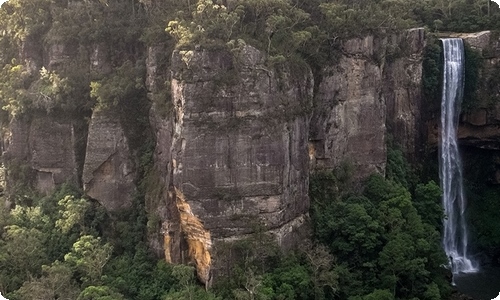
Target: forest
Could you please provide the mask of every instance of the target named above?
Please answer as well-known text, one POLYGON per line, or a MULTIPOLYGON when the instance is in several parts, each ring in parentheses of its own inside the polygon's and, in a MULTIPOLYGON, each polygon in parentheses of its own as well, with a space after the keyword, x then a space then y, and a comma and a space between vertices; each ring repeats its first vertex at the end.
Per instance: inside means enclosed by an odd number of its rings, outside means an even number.
MULTIPOLYGON (((133 299, 148 300, 186 299, 318 300, 325 299, 375 300, 404 299, 450 299, 452 288, 440 237, 443 213, 436 167, 410 164, 396 143, 388 142, 386 175, 374 174, 361 183, 352 177, 352 166, 347 162, 333 170, 319 170, 311 174, 309 187, 311 239, 293 251, 284 251, 268 236, 257 229, 249 238, 213 250, 217 255, 231 257, 234 264, 220 273, 210 289, 198 283, 193 265, 174 265, 157 258, 149 249, 146 242, 149 220, 144 208, 153 156, 151 144, 139 145, 139 178, 132 208, 111 216, 98 202, 85 196, 80 187, 66 183, 49 195, 42 195, 30 186, 29 173, 21 162, 3 163, 2 175, 11 178, 7 189, 4 177, 0 205, 0 292, 10 300, 48 299, 107 300, 133 299)), ((287 62, 309 65, 317 79, 320 67, 335 64, 341 50, 339 45, 347 39, 369 35, 383 36, 414 27, 425 27, 430 34, 449 32, 472 32, 500 29, 500 7, 489 0, 43 0, 9 0, 0 7, 0 122, 3 135, 11 120, 39 112, 68 117, 82 114, 88 117, 93 110, 128 107, 133 99, 133 109, 148 110, 151 100, 166 111, 172 108, 165 100, 170 97, 170 82, 166 80, 152 99, 147 98, 144 48, 161 44, 171 51, 200 47, 236 51, 247 43, 266 52, 268 65, 277 65, 287 62), (49 68, 33 69, 22 60, 21 50, 36 45, 50 46, 59 44, 70 45, 76 55, 68 64, 54 64, 49 68), (110 71, 105 74, 89 68, 87 59, 97 44, 111 45, 110 71)), ((500 208, 494 200, 500 192, 472 179, 482 166, 471 166, 470 193, 484 200, 489 206, 471 208, 476 212, 474 232, 480 250, 496 253, 500 247, 500 228, 492 212, 500 208)), ((424 85, 435 88, 440 76, 426 78, 424 85)), ((439 52, 431 46, 427 51, 436 57, 423 63, 431 64, 438 60, 439 52)))

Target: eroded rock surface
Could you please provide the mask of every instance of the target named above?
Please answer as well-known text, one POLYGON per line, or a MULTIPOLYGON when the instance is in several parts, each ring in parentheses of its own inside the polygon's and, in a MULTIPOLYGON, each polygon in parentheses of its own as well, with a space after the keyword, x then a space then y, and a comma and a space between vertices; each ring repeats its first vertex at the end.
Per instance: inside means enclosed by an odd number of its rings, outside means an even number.
POLYGON ((4 161, 8 164, 15 164, 14 169, 24 169, 24 177, 32 177, 34 187, 40 192, 45 194, 49 194, 59 185, 63 183, 77 183, 77 164, 75 156, 75 132, 74 128, 75 124, 70 120, 63 120, 45 115, 33 115, 32 118, 17 118, 13 120, 9 126, 8 132, 4 141, 4 161))
MULTIPOLYGON (((252 47, 246 45, 235 59, 230 53, 221 51, 180 51, 174 53, 172 64, 173 75, 172 84, 172 95, 175 107, 174 148, 172 155, 173 185, 183 192, 195 215, 201 216, 206 228, 217 238, 230 238, 254 232, 256 226, 263 226, 268 230, 277 229, 306 213, 309 205, 308 198, 307 117, 303 111, 312 95, 312 85, 310 72, 306 70, 301 74, 293 74, 287 69, 282 70, 270 69, 265 65, 263 53, 252 47)), ((287 232, 279 240, 286 241, 287 232)))
POLYGON ((367 37, 363 39, 354 39, 345 43, 343 47, 344 54, 340 59, 337 65, 323 70, 324 76, 315 95, 316 107, 311 126, 312 156, 316 168, 333 168, 345 162, 353 164, 356 177, 364 177, 373 172, 382 172, 385 167, 385 126, 386 110, 384 101, 381 96, 382 90, 382 67, 373 61, 373 57, 379 50, 373 37, 367 37))
POLYGON ((101 203, 107 210, 111 212, 130 207, 135 190, 135 166, 128 146, 128 142, 118 116, 110 111, 94 111, 91 121, 90 121, 85 161, 82 178, 84 190, 87 195, 101 203))
POLYGON ((305 112, 312 95, 312 74, 306 69, 299 73, 293 73, 286 67, 280 70, 266 66, 264 53, 250 46, 244 46, 240 53, 234 55, 225 51, 174 51, 171 64, 171 91, 173 114, 163 113, 157 98, 159 94, 156 77, 165 77, 165 72, 157 64, 160 48, 151 48, 148 54, 148 87, 153 104, 150 116, 156 139, 155 152, 155 167, 162 189, 150 198, 150 211, 160 219, 162 235, 149 243, 155 247, 163 246, 165 258, 173 262, 185 262, 188 257, 196 264, 200 281, 207 283, 211 266, 209 245, 213 241, 241 239, 261 228, 274 235, 283 246, 291 245, 296 237, 296 231, 304 227, 309 204, 308 193, 308 159, 307 155, 308 117, 305 112), (193 239, 187 231, 204 232, 204 241, 193 239), (189 230, 194 226, 203 230, 189 230), (168 194, 166 190, 177 190, 168 194))
POLYGON ((425 46, 425 34, 423 28, 416 28, 397 35, 393 35, 383 38, 368 37, 352 39, 342 45, 342 55, 337 65, 322 70, 323 76, 315 96, 316 106, 311 124, 310 146, 313 165, 317 168, 331 169, 346 164, 354 166, 353 174, 355 178, 362 179, 375 172, 384 174, 386 161, 386 139, 389 132, 397 143, 401 145, 410 158, 422 147, 420 133, 420 120, 422 53, 425 46))

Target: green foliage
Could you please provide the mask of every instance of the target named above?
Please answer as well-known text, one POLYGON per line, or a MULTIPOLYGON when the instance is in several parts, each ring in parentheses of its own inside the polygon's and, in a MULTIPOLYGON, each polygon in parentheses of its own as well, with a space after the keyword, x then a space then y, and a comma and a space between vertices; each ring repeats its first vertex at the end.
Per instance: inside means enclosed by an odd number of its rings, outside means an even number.
POLYGON ((78 300, 125 300, 125 298, 119 293, 106 286, 88 286, 80 293, 77 299, 78 300))
POLYGON ((49 113, 57 107, 62 107, 64 102, 72 92, 72 88, 68 83, 68 78, 61 78, 57 73, 49 71, 42 67, 39 73, 39 79, 31 85, 29 93, 32 99, 30 106, 30 108, 44 110, 49 113))
POLYGON ((216 254, 222 261, 221 276, 214 286, 214 292, 224 299, 332 299, 338 289, 338 277, 335 271, 336 261, 325 246, 306 243, 302 245, 300 251, 286 253, 279 251, 274 241, 265 235, 258 234, 248 239, 224 244, 217 244, 216 254))
POLYGON ((441 201, 442 197, 442 193, 441 188, 434 181, 430 181, 426 184, 419 183, 416 187, 414 194, 414 205, 422 219, 426 223, 431 225, 435 228, 441 228, 444 216, 444 212, 441 201))
POLYGON ((133 66, 132 62, 126 61, 124 64, 114 70, 113 74, 109 74, 99 81, 92 81, 90 84, 91 89, 90 93, 91 97, 95 98, 97 102, 95 109, 100 110, 105 110, 118 105, 128 98, 137 98, 137 94, 141 93, 144 87, 143 84, 143 77, 142 70, 133 66))
POLYGON ((204 0, 199 0, 191 14, 181 14, 169 22, 166 30, 176 41, 179 48, 192 47, 199 44, 208 47, 225 47, 240 41, 248 40, 267 50, 272 56, 289 58, 296 55, 295 51, 304 46, 311 38, 313 28, 306 28, 303 23, 309 19, 309 14, 293 5, 290 1, 284 0, 246 0, 224 5, 220 1, 204 0))
POLYGON ((2 27, 6 30, 6 34, 12 36, 18 44, 30 37, 39 37, 48 30, 51 23, 50 8, 51 0, 12 0, 14 1, 9 1, 2 5, 2 17, 0 23, 2 27))
POLYGON ((82 278, 86 283, 93 284, 100 283, 104 267, 110 258, 112 253, 112 247, 109 243, 103 244, 100 237, 95 237, 91 235, 83 235, 73 244, 72 251, 65 255, 64 260, 73 266, 82 273, 82 278))
POLYGON ((176 284, 176 280, 172 275, 172 266, 162 261, 158 261, 149 253, 147 249, 143 247, 139 247, 134 255, 128 253, 113 257, 106 266, 104 281, 106 285, 119 291, 128 299, 139 299, 148 300, 163 299, 168 291, 176 284))
POLYGON ((332 2, 326 1, 320 5, 320 9, 325 16, 326 27, 330 28, 330 32, 338 37, 342 38, 360 36, 377 32, 408 28, 414 24, 410 1, 334 1, 332 2))
POLYGON ((422 84, 424 99, 430 111, 439 111, 440 104, 442 73, 442 49, 436 39, 430 39, 427 44, 424 51, 423 65, 422 84))
POLYGON ((403 186, 409 190, 413 190, 415 185, 418 180, 416 175, 404 156, 403 151, 393 142, 389 140, 387 147, 386 177, 391 180, 403 186))
POLYGON ((60 219, 56 220, 55 226, 63 232, 61 233, 67 234, 71 230, 74 225, 79 225, 80 229, 79 232, 85 232, 84 219, 85 214, 90 204, 87 200, 83 199, 75 199, 75 197, 71 195, 67 195, 57 203, 61 207, 62 215, 60 219))
POLYGON ((196 9, 192 13, 192 21, 180 18, 170 21, 166 29, 169 34, 175 38, 178 47, 204 43, 205 45, 220 41, 223 43, 227 42, 231 39, 242 14, 241 5, 230 11, 225 5, 216 3, 211 0, 199 0, 196 5, 196 9))
MULTIPOLYGON (((321 172, 311 179, 310 195, 312 202, 311 212, 315 236, 319 242, 329 246, 330 250, 336 255, 340 263, 336 270, 339 275, 340 287, 338 292, 341 297, 380 297, 380 299, 395 298, 407 299, 421 296, 434 281, 445 282, 441 266, 446 260, 440 245, 440 236, 436 227, 423 221, 415 206, 423 206, 436 200, 439 190, 435 184, 418 185, 419 194, 428 191, 432 193, 428 198, 413 200, 412 196, 404 186, 391 180, 372 175, 367 182, 363 194, 342 194, 338 189, 333 172, 328 176, 321 172), (386 291, 374 291, 381 288, 386 291), (324 184, 322 189, 318 183, 324 184)), ((426 217, 434 222, 436 214, 441 217, 441 210, 433 211, 434 206, 426 207, 433 214, 426 217)), ((444 295, 447 289, 439 286, 444 295)))
POLYGON ((360 297, 360 299, 365 300, 393 300, 394 298, 393 294, 388 290, 384 290, 376 289, 371 293, 362 297, 360 297))
POLYGON ((476 50, 472 49, 469 45, 465 44, 465 62, 464 93, 462 105, 462 111, 466 112, 478 107, 478 96, 480 83, 479 78, 479 74, 481 73, 483 61, 481 54, 476 50))
POLYGON ((24 67, 24 66, 16 64, 15 60, 10 64, 4 65, 0 73, 0 104, 2 105, 2 109, 8 112, 12 116, 16 116, 26 111, 29 100, 29 96, 26 88, 30 75, 24 67))
POLYGON ((42 266, 42 276, 39 278, 33 278, 28 281, 24 282, 23 286, 17 291, 16 295, 22 300, 26 299, 27 300, 33 299, 35 295, 40 299, 50 299, 73 300, 77 297, 79 290, 76 284, 72 278, 73 274, 72 270, 68 266, 63 263, 57 261, 48 266, 42 266))
POLYGON ((10 291, 17 289, 32 276, 38 276, 41 272, 41 266, 49 263, 47 255, 44 250, 44 242, 47 237, 45 233, 35 228, 26 228, 14 225, 7 226, 0 242, 0 287, 5 290, 10 291))

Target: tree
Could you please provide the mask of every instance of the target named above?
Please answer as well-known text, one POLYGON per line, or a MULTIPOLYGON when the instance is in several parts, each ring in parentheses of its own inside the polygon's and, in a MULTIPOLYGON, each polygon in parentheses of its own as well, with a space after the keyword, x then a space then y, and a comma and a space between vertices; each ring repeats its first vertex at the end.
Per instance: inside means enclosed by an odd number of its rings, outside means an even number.
POLYGON ((425 223, 432 225, 436 229, 441 229, 442 220, 444 217, 444 212, 442 207, 441 200, 442 192, 440 187, 433 181, 430 181, 426 184, 418 184, 415 189, 415 198, 414 205, 420 215, 425 223))
POLYGON ((3 240, 0 240, 0 287, 5 290, 12 291, 19 288, 23 282, 27 280, 32 276, 38 276, 42 270, 41 266, 49 263, 48 258, 44 250, 44 241, 46 238, 46 233, 34 228, 26 228, 15 225, 8 225, 3 236, 3 240))
POLYGON ((113 290, 107 286, 88 286, 80 293, 77 299, 78 300, 125 300, 124 296, 121 294, 113 290))
POLYGON ((319 244, 309 250, 305 253, 312 271, 312 281, 314 289, 314 299, 318 300, 321 299, 326 299, 325 294, 325 287, 331 294, 335 293, 338 288, 338 275, 333 270, 335 259, 330 253, 325 245, 319 244))
POLYGON ((204 290, 199 286, 195 282, 195 269, 191 266, 179 265, 175 265, 172 270, 172 275, 178 283, 177 287, 167 294, 165 300, 221 300, 211 293, 204 290))
POLYGON ((85 234, 85 229, 84 220, 85 214, 90 205, 90 204, 85 198, 77 199, 72 195, 67 195, 57 203, 59 204, 61 216, 56 222, 56 227, 66 234, 74 227, 72 226, 78 225, 81 233, 85 234))
POLYGON ((25 282, 21 288, 17 292, 21 298, 26 300, 33 299, 34 294, 40 300, 51 300, 55 299, 64 300, 73 300, 77 297, 79 290, 75 283, 72 279, 73 275, 71 268, 63 263, 57 261, 48 266, 42 266, 42 276, 38 278, 33 278, 25 282))
POLYGON ((110 258, 112 253, 112 247, 110 243, 102 244, 100 237, 95 237, 91 235, 84 235, 77 240, 73 245, 71 252, 65 255, 64 259, 82 273, 84 279, 87 283, 94 284, 100 282, 104 267, 110 258))

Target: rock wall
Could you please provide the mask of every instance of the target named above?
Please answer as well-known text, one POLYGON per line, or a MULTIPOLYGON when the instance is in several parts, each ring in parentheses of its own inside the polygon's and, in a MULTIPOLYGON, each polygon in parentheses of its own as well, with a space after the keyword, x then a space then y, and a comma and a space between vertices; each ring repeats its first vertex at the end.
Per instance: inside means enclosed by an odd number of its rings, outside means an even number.
POLYGON ((419 151, 420 117, 422 62, 422 55, 425 44, 425 33, 421 27, 404 33, 383 38, 377 38, 370 36, 348 40, 342 46, 342 55, 337 64, 322 71, 323 76, 315 96, 316 106, 311 125, 310 137, 311 157, 316 168, 335 168, 344 163, 352 164, 354 168, 354 176, 359 179, 365 178, 373 172, 384 173, 386 161, 386 139, 389 132, 410 157, 419 151))
POLYGON ((30 118, 26 117, 15 118, 10 122, 8 134, 4 137, 4 161, 11 171, 18 170, 14 172, 22 172, 25 174, 12 174, 10 184, 8 176, 6 184, 15 185, 14 180, 23 179, 31 179, 31 183, 35 189, 44 194, 50 194, 59 184, 68 183, 78 184, 78 165, 76 159, 76 150, 74 147, 77 136, 75 132, 75 121, 67 119, 66 120, 41 114, 42 115, 34 115, 30 118))
MULTIPOLYGON (((212 260, 211 244, 248 237, 258 229, 272 234, 282 247, 292 247, 307 227, 309 174, 311 169, 324 168, 332 169, 347 161, 353 164, 355 178, 362 179, 374 172, 384 173, 386 158, 386 140, 389 134, 411 155, 419 152, 420 86, 422 55, 425 39, 423 29, 414 29, 399 35, 377 38, 371 36, 346 41, 342 46, 342 54, 337 63, 322 70, 321 81, 314 83, 312 73, 308 66, 280 64, 270 66, 266 61, 266 53, 244 44, 234 51, 197 49, 189 51, 173 51, 160 44, 146 49, 146 91, 150 104, 148 113, 136 109, 135 99, 126 99, 121 108, 94 110, 86 126, 84 116, 74 117, 85 134, 84 152, 79 148, 73 122, 56 121, 47 115, 13 121, 5 144, 7 161, 12 157, 28 162, 30 169, 37 172, 35 185, 40 191, 49 192, 65 178, 81 184, 87 196, 98 201, 111 213, 130 208, 140 179, 145 187, 145 207, 148 217, 148 238, 151 249, 170 262, 195 263, 201 281, 208 284, 212 260), (147 118, 154 138, 153 165, 146 174, 140 173, 139 149, 149 136, 141 136, 134 121, 140 117, 147 118)), ((111 71, 106 45, 94 45, 88 57, 89 67, 103 76, 111 71)), ((71 56, 71 51, 59 44, 48 48, 46 64, 55 70, 71 56)))
POLYGON ((500 36, 489 31, 479 32, 480 33, 459 35, 471 48, 476 50, 481 54, 482 66, 480 73, 481 80, 478 82, 477 93, 478 97, 468 110, 462 115, 458 133, 459 140, 461 144, 487 149, 493 149, 500 150, 500 84, 500 79, 498 79, 498 73, 500 70, 500 36))
MULTIPOLYGON (((301 108, 311 105, 308 101, 312 98, 312 74, 306 69, 300 74, 292 74, 288 68, 270 68, 264 64, 265 55, 253 47, 245 46, 237 55, 222 51, 175 51, 172 57, 171 68, 172 72, 171 85, 174 116, 161 117, 153 105, 152 121, 156 137, 156 165, 164 187, 174 188, 182 195, 185 203, 215 240, 240 238, 252 233, 259 227, 274 233, 278 241, 283 245, 289 244, 294 238, 294 231, 301 228, 308 210, 308 176, 307 139, 308 117, 301 108)), ((179 239, 178 229, 184 230, 185 226, 178 227, 179 218, 182 224, 182 210, 176 210, 168 204, 176 201, 163 192, 156 211, 162 220, 165 246, 170 248, 166 256, 175 261, 183 251, 190 251, 179 239)), ((152 64, 148 69, 152 72, 158 72, 152 64)), ((150 61, 154 61, 155 53, 152 49, 150 61)), ((149 88, 154 91, 154 83, 149 88)))
POLYGON ((416 28, 399 35, 393 35, 389 38, 383 75, 383 97, 385 98, 387 118, 386 123, 388 131, 395 143, 401 147, 408 160, 415 163, 422 159, 423 152, 425 149, 425 123, 422 121, 424 116, 423 112, 422 103, 423 98, 422 91, 422 67, 424 51, 426 44, 426 34, 424 28, 416 28))
POLYGON ((84 192, 90 197, 98 201, 110 212, 114 212, 122 209, 131 207, 134 194, 136 190, 135 186, 136 170, 133 158, 131 154, 126 136, 118 115, 110 111, 94 111, 90 123, 87 141, 86 154, 82 178, 84 192))
MULTIPOLYGON (((488 31, 478 32, 480 33, 458 34, 453 34, 452 37, 458 37, 463 38, 465 43, 479 53, 481 66, 479 70, 479 79, 476 88, 478 98, 471 102, 467 102, 462 105, 462 111, 458 131, 459 144, 463 145, 487 149, 499 149, 500 133, 499 127, 500 123, 500 90, 498 76, 498 72, 500 69, 500 39, 498 35, 488 31)), ((427 143, 432 147, 437 147, 439 136, 439 120, 430 120, 427 143)))

